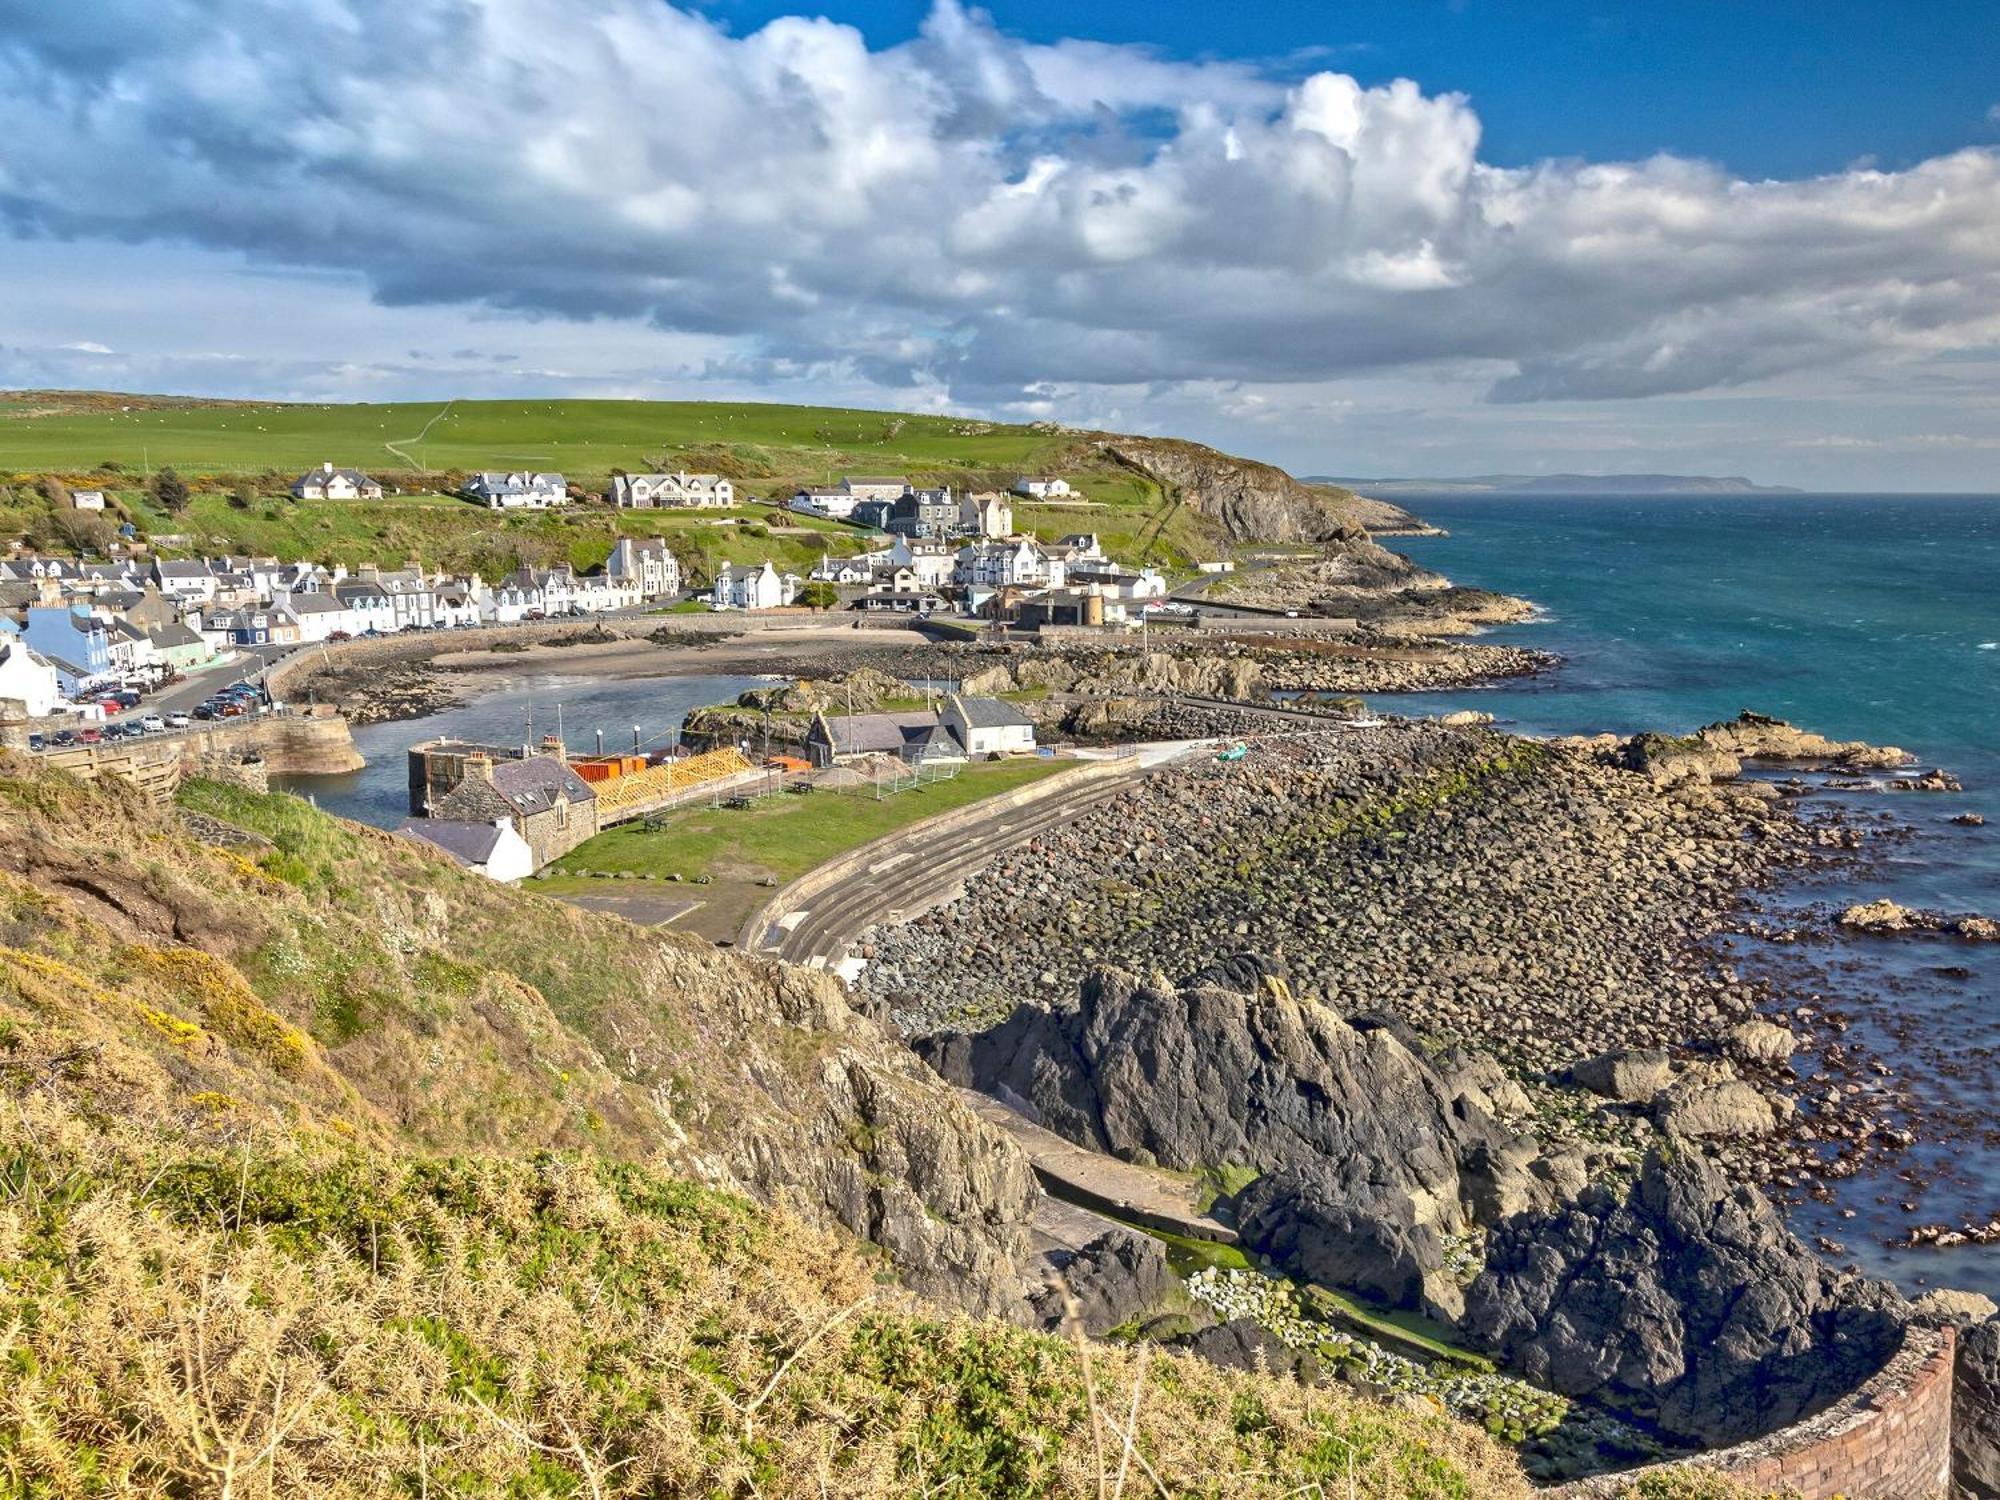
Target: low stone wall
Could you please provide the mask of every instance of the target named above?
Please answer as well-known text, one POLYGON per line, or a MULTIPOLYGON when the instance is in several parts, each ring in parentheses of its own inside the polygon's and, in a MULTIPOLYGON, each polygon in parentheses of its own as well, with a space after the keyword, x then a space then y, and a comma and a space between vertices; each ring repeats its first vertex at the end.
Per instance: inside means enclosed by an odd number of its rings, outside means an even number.
POLYGON ((1954 1332, 1911 1325, 1898 1350, 1875 1376, 1824 1412, 1761 1438, 1686 1460, 1572 1482, 1546 1492, 1567 1500, 1591 1500, 1616 1494, 1643 1475, 1689 1469, 1717 1471, 1759 1493, 1793 1491, 1805 1500, 1936 1500, 1947 1492, 1951 1456, 1954 1332))

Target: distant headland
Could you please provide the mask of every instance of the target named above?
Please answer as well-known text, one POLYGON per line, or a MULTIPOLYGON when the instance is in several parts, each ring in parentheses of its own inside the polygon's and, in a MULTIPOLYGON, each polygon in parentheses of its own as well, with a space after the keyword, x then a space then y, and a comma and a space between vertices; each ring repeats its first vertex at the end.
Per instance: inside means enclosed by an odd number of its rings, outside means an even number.
POLYGON ((1535 496, 1591 495, 1792 495, 1804 493, 1794 487, 1761 485, 1740 476, 1695 476, 1656 474, 1591 475, 1579 474, 1523 475, 1497 474, 1459 477, 1343 478, 1314 476, 1306 482, 1338 485, 1370 496, 1428 494, 1535 496))

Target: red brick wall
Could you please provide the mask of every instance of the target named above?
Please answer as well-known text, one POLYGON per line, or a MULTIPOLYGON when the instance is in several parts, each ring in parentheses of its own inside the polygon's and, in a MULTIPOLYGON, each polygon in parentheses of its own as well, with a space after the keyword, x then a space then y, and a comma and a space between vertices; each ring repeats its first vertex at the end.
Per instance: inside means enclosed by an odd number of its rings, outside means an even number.
MULTIPOLYGON (((1758 1491, 1795 1491, 1806 1500, 1831 1500, 1838 1495, 1856 1500, 1936 1500, 1948 1489, 1951 1446, 1951 1410, 1955 1335, 1950 1331, 1911 1327, 1897 1352, 1874 1378, 1826 1410, 1793 1426, 1738 1446, 1658 1468, 1691 1467, 1717 1470, 1758 1491)), ((1565 1500, 1585 1500, 1610 1494, 1636 1476, 1631 1472, 1574 1482, 1548 1492, 1565 1500)))

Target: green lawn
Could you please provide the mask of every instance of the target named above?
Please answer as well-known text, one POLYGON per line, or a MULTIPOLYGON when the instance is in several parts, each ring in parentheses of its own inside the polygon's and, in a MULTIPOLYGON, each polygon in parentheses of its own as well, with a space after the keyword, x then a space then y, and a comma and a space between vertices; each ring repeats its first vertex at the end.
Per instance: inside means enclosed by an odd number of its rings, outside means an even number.
POLYGON ((693 882, 706 875, 709 884, 657 887, 703 901, 702 912, 682 926, 710 937, 732 937, 747 915, 771 895, 764 878, 787 882, 865 843, 928 817, 999 795, 1074 767, 1074 762, 1034 758, 970 764, 956 776, 883 797, 831 791, 774 795, 741 809, 696 807, 670 814, 662 831, 648 831, 642 822, 616 827, 581 845, 550 868, 554 873, 534 887, 553 895, 629 893, 631 882, 603 882, 577 872, 624 872, 693 882))

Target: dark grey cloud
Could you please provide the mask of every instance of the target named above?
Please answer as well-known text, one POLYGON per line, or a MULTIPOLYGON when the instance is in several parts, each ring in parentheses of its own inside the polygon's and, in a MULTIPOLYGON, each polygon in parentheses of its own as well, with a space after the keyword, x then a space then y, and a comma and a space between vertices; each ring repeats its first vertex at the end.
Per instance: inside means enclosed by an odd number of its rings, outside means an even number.
POLYGON ((1367 90, 1339 73, 1172 61, 1144 49, 1087 43, 1025 44, 943 0, 911 44, 873 53, 851 27, 791 16, 742 38, 660 0, 113 0, 86 7, 0 0, 0 223, 17 236, 179 242, 275 265, 357 274, 386 306, 477 305, 524 318, 625 319, 736 342, 746 368, 847 369, 886 388, 974 392, 1201 381, 1320 382, 1358 374, 1490 361, 1495 402, 1652 396, 1721 388, 1884 352, 1934 353, 2000 339, 2000 154, 1972 148, 1892 174, 1862 169, 1802 182, 1746 182, 1682 159, 1500 170, 1478 160, 1479 122, 1466 100, 1400 83, 1367 90))

